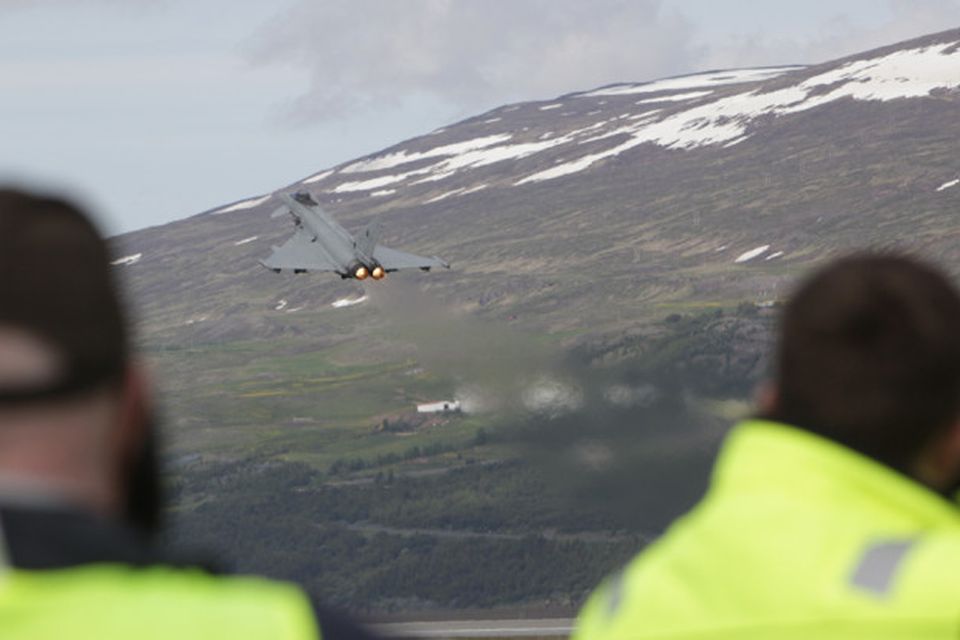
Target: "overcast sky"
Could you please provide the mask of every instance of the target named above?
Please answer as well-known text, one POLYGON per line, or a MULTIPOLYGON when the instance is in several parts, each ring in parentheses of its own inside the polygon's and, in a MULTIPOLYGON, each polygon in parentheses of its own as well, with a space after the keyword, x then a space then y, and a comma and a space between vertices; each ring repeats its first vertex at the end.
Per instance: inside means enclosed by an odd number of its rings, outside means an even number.
POLYGON ((85 199, 111 234, 158 224, 278 188, 328 167, 508 102, 542 99, 615 82, 641 81, 707 69, 819 62, 931 32, 960 27, 960 0, 513 0, 135 0, 0 0, 0 180, 64 190, 85 199))

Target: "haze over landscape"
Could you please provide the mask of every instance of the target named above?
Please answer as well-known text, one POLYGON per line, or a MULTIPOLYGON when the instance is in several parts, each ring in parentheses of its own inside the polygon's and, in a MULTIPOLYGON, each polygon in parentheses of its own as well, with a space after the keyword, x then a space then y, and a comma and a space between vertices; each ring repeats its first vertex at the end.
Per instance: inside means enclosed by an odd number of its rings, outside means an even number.
POLYGON ((253 3, 64 3, 50 0, 0 6, 1 84, 0 173, 7 179, 77 191, 105 213, 115 266, 137 321, 137 342, 158 380, 175 546, 222 549, 237 569, 297 580, 327 603, 378 616, 570 615, 599 580, 651 540, 701 495, 718 444, 767 372, 767 351, 780 304, 800 275, 829 258, 859 248, 895 248, 923 255, 959 275, 960 1, 716 2, 709 0, 613 2, 285 2, 269 7, 253 3), (379 215, 384 244, 451 262, 451 270, 392 274, 377 283, 322 273, 274 273, 258 264, 294 232, 289 218, 272 218, 281 194, 305 190, 354 235, 379 215))
POLYGON ((864 247, 894 247, 923 254, 956 273, 960 168, 954 154, 960 102, 960 30, 950 30, 812 65, 755 66, 578 89, 549 99, 504 104, 361 157, 307 171, 294 182, 222 203, 197 216, 115 237, 116 266, 138 311, 141 343, 164 386, 168 459, 175 470, 175 540, 194 545, 226 545, 241 568, 296 579, 330 602, 379 614, 512 607, 569 613, 600 578, 649 540, 700 494, 717 443, 763 376, 776 308, 799 274, 833 255, 864 247), (379 214, 386 228, 384 243, 450 261, 451 271, 389 275, 384 281, 360 283, 323 274, 275 274, 256 264, 292 232, 289 221, 270 218, 278 192, 305 190, 354 233, 379 214), (418 414, 417 404, 458 399, 463 413, 418 414))

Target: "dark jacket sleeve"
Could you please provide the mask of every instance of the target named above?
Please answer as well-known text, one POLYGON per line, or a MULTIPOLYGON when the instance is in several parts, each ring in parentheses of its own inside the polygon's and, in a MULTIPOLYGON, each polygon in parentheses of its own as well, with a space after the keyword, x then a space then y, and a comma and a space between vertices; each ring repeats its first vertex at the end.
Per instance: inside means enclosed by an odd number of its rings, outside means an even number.
POLYGON ((383 636, 379 635, 368 627, 355 620, 347 615, 320 605, 314 601, 313 606, 321 632, 322 640, 384 640, 383 636))

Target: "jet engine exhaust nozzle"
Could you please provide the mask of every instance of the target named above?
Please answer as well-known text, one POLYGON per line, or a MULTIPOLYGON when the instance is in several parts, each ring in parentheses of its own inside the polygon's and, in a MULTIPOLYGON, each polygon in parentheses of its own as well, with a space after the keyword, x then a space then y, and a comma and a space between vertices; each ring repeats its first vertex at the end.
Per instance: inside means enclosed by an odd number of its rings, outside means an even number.
POLYGON ((383 267, 378 265, 379 266, 374 267, 370 275, 375 280, 381 280, 386 276, 386 272, 383 267))
POLYGON ((365 266, 361 266, 356 269, 354 273, 354 277, 358 280, 365 280, 370 274, 369 270, 365 266))

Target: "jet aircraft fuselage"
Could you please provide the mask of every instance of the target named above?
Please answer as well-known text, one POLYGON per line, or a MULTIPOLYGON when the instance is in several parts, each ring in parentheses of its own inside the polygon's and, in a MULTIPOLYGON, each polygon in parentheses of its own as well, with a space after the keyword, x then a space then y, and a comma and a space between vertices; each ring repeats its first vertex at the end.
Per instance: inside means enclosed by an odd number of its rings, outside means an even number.
POLYGON ((355 275, 356 268, 365 267, 368 273, 372 273, 379 265, 371 256, 366 254, 358 245, 353 236, 320 207, 303 204, 294 196, 282 193, 280 198, 289 209, 297 224, 307 230, 312 235, 312 242, 319 245, 316 250, 321 251, 335 263, 342 267, 341 275, 355 275))
POLYGON ((260 263, 277 273, 286 268, 300 274, 313 270, 336 272, 343 278, 365 279, 369 277, 380 281, 387 273, 406 268, 418 268, 427 271, 436 266, 450 268, 448 264, 438 258, 426 258, 402 252, 377 244, 382 227, 378 221, 374 221, 356 238, 338 223, 306 192, 298 192, 291 194, 280 194, 279 198, 283 204, 273 215, 291 214, 295 224, 295 233, 283 246, 275 247, 271 256, 260 263))

